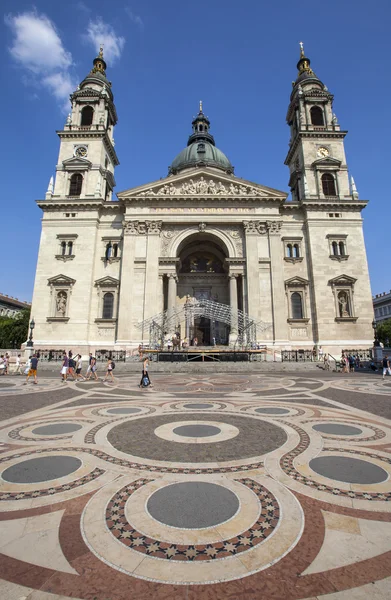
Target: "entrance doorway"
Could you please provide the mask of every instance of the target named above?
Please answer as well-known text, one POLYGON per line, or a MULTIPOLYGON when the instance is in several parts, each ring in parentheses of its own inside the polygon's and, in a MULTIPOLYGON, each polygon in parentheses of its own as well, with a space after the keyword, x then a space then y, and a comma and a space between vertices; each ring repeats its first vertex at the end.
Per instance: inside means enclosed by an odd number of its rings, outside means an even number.
POLYGON ((230 327, 225 323, 214 320, 204 316, 199 316, 194 319, 194 326, 190 326, 190 341, 197 337, 199 347, 200 346, 205 346, 228 345, 230 327))

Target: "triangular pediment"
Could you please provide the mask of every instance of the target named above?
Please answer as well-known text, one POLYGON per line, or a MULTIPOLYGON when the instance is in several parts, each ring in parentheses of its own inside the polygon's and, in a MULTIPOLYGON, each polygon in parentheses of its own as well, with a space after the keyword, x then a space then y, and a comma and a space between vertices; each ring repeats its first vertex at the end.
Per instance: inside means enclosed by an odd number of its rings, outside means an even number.
POLYGON ((60 286, 58 285, 67 286, 72 286, 76 281, 76 280, 62 274, 58 275, 48 279, 48 284, 51 285, 55 285, 60 286))
POLYGON ((295 276, 285 281, 285 286, 288 287, 301 286, 305 286, 309 284, 308 280, 298 276, 295 276))
POLYGON ((92 163, 88 160, 84 158, 78 157, 72 157, 72 158, 64 160, 62 164, 63 164, 64 168, 68 170, 85 170, 89 169, 92 165, 92 163))
POLYGON ((110 276, 106 276, 104 277, 99 279, 95 281, 95 286, 100 287, 117 287, 119 284, 119 280, 110 276))
POLYGON ((329 284, 332 285, 337 286, 335 285, 342 286, 350 286, 354 284, 357 280, 357 279, 347 275, 343 274, 341 275, 329 280, 329 284))
POLYGON ((288 193, 268 187, 257 184, 228 174, 218 173, 215 169, 201 168, 196 168, 177 175, 167 177, 158 181, 118 193, 117 195, 120 200, 129 198, 142 197, 150 197, 173 198, 193 196, 200 197, 253 197, 280 200, 285 200, 288 193))
POLYGON ((320 158, 314 161, 312 164, 313 167, 335 167, 339 168, 341 164, 341 161, 335 158, 328 156, 330 157, 320 158))

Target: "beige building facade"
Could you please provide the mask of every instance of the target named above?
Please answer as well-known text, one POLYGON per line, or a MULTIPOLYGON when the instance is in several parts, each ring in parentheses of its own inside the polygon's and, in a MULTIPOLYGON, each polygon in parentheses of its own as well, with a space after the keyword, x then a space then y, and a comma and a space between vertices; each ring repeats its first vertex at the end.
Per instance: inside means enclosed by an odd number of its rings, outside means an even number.
POLYGON ((276 351, 318 347, 335 354, 343 348, 367 348, 371 346, 373 310, 362 224, 361 212, 367 202, 359 199, 354 180, 349 178, 344 149, 344 132, 332 110, 333 96, 313 72, 302 48, 287 115, 290 132, 289 150, 285 162, 290 171, 291 201, 284 192, 236 177, 229 159, 216 146, 202 105, 192 124, 192 132, 187 145, 172 162, 167 178, 113 195, 117 162, 113 134, 117 119, 112 90, 105 73, 106 67, 102 51, 94 61, 93 69, 71 96, 72 110, 63 129, 59 131, 60 149, 55 178, 51 180, 44 200, 37 201, 43 212, 42 230, 32 308, 35 324, 35 345, 44 348, 72 348, 84 351, 103 349, 129 350, 141 343, 159 345, 174 334, 198 340, 198 345, 265 346, 276 351))

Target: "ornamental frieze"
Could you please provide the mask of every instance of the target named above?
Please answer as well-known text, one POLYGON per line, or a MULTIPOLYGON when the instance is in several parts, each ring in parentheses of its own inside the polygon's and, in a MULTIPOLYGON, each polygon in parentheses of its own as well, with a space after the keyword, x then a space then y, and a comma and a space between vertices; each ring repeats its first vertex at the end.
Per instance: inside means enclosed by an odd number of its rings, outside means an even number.
POLYGON ((164 195, 168 196, 205 195, 210 195, 215 196, 220 195, 243 196, 268 196, 265 192, 255 187, 242 184, 236 185, 233 183, 229 184, 224 184, 220 181, 215 181, 212 179, 206 181, 203 176, 196 180, 191 179, 187 182, 176 185, 172 183, 166 184, 159 189, 155 190, 151 188, 140 193, 141 196, 159 196, 164 195))
POLYGON ((162 221, 143 221, 145 222, 137 221, 123 221, 124 235, 135 235, 156 234, 160 234, 162 226, 162 221))

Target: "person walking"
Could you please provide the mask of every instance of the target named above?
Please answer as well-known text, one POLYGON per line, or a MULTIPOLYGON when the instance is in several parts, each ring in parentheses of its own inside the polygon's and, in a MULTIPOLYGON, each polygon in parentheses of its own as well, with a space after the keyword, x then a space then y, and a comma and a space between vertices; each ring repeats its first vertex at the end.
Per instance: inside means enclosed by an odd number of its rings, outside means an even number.
POLYGON ((324 364, 324 370, 326 371, 330 371, 330 364, 329 357, 328 353, 325 353, 323 358, 324 364))
POLYGON ((91 370, 91 363, 93 356, 93 354, 91 353, 89 353, 89 360, 88 367, 86 372, 85 379, 87 379, 89 374, 90 374, 91 370))
POLYGON ((143 362, 143 367, 141 380, 139 385, 140 389, 145 388, 152 385, 149 376, 149 360, 148 356, 146 356, 143 362))
POLYGON ((16 361, 15 370, 13 374, 15 375, 20 374, 18 375, 23 375, 21 364, 21 354, 18 354, 16 358, 16 361))
POLYGON ((34 378, 34 384, 38 384, 37 377, 37 373, 38 359, 35 353, 34 353, 30 360, 30 367, 27 376, 25 384, 25 386, 28 382, 30 377, 33 376, 34 378))
POLYGON ((385 378, 386 374, 391 375, 390 360, 389 360, 387 355, 383 358, 382 362, 383 370, 383 381, 385 378))
POLYGON ((91 360, 91 365, 90 363, 91 368, 89 373, 87 377, 86 378, 88 381, 91 377, 92 374, 94 376, 94 380, 98 381, 99 379, 97 375, 97 362, 95 357, 92 357, 91 360))
POLYGON ((68 376, 72 376, 72 379, 76 381, 75 372, 74 370, 76 366, 76 361, 74 360, 72 351, 69 351, 68 356, 68 363, 69 361, 68 370, 68 376))
POLYGON ((349 364, 349 370, 350 372, 354 372, 355 370, 355 360, 353 356, 354 355, 349 354, 348 358, 349 364))
POLYGON ((6 365, 5 363, 5 359, 4 355, 1 355, 0 358, 0 375, 5 375, 5 369, 6 365))
POLYGON ((114 383, 113 369, 115 368, 115 364, 113 360, 110 357, 107 362, 106 368, 106 372, 103 382, 110 378, 111 382, 114 383))
POLYGON ((77 356, 76 354, 76 380, 83 379, 81 380, 85 381, 85 377, 81 374, 82 370, 82 357, 79 353, 77 356))
POLYGON ((61 370, 62 382, 66 382, 67 381, 67 377, 69 366, 69 358, 67 354, 65 353, 64 352, 62 368, 61 370))

